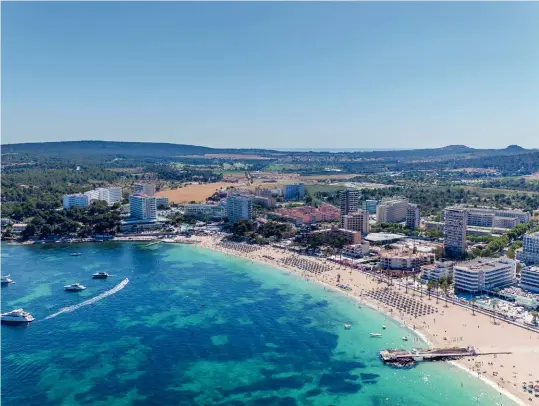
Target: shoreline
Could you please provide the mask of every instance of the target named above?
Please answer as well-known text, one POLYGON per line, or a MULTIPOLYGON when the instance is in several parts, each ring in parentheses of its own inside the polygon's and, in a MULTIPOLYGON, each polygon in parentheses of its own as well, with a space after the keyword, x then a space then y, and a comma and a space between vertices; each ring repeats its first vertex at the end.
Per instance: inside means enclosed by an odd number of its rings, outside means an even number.
MULTIPOLYGON (((358 291, 359 285, 351 283, 352 289, 350 293, 342 290, 335 286, 335 280, 321 275, 328 274, 347 274, 352 275, 351 281, 360 283, 374 289, 386 287, 388 285, 357 270, 347 269, 341 265, 315 258, 308 257, 309 261, 329 265, 331 271, 316 275, 290 265, 282 264, 282 258, 293 256, 293 253, 268 246, 262 246, 250 252, 244 252, 220 246, 221 239, 209 236, 194 236, 195 246, 205 248, 273 267, 283 272, 291 272, 309 281, 314 281, 324 287, 340 293, 396 321, 403 327, 408 329, 429 346, 441 347, 448 346, 453 342, 458 346, 457 341, 464 341, 464 337, 449 339, 449 330, 441 322, 436 325, 436 317, 445 322, 444 311, 458 313, 462 320, 473 318, 474 325, 479 321, 478 328, 483 327, 491 329, 501 327, 505 330, 516 330, 519 334, 519 339, 531 333, 519 327, 500 323, 494 326, 489 317, 478 313, 474 316, 469 312, 459 306, 451 304, 446 308, 443 300, 439 300, 439 304, 435 305, 435 297, 428 303, 438 308, 440 312, 433 315, 434 324, 429 324, 419 319, 428 319, 429 315, 415 320, 406 320, 406 316, 401 318, 386 305, 377 303, 371 298, 366 298, 358 291), (442 334, 444 339, 439 339, 442 334)), ((522 390, 520 381, 529 381, 533 371, 535 380, 539 378, 538 371, 534 371, 534 365, 539 365, 539 346, 539 334, 533 333, 529 338, 535 350, 528 353, 518 352, 519 356, 524 355, 525 368, 520 368, 522 373, 529 375, 526 379, 521 379, 517 382, 510 368, 494 371, 495 363, 504 362, 508 364, 512 361, 521 360, 516 354, 509 360, 512 355, 494 356, 482 356, 466 360, 448 361, 453 365, 485 383, 502 395, 518 405, 533 404, 529 400, 530 394, 522 390), (489 376, 488 372, 492 372, 493 379, 489 376)), ((506 341, 510 341, 513 336, 512 331, 504 331, 502 338, 506 341)), ((458 333, 464 335, 475 330, 461 326, 458 333)), ((489 334, 483 335, 483 341, 480 346, 484 347, 486 335, 488 341, 489 334)), ((392 291, 402 293, 398 286, 394 286, 392 291)), ((419 294, 412 294, 411 289, 408 296, 419 298, 419 294)), ((508 343, 509 349, 518 342, 508 343)), ((495 347, 488 350, 500 350, 504 349, 495 347)), ((340 281, 346 281, 342 276, 340 281)), ((531 394, 532 400, 535 394, 531 394)), ((505 366, 500 364, 501 369, 505 366)))

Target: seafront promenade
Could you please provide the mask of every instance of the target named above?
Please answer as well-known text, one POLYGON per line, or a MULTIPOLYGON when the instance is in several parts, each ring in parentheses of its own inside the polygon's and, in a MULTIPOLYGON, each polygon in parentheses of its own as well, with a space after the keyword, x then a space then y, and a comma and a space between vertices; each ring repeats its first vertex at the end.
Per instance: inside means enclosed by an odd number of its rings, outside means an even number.
POLYGON ((323 284, 327 288, 337 290, 399 321, 404 325, 412 329, 434 347, 463 346, 473 345, 480 353, 508 353, 501 355, 486 355, 478 359, 474 357, 464 358, 455 362, 479 378, 487 381, 496 388, 519 400, 520 404, 533 404, 536 399, 533 395, 522 389, 522 383, 539 380, 539 333, 510 323, 501 319, 495 319, 484 311, 468 308, 457 302, 430 296, 399 284, 388 286, 386 281, 377 276, 348 268, 343 265, 317 258, 308 259, 319 266, 311 268, 324 272, 313 272, 300 261, 286 260, 293 254, 288 251, 265 245, 256 250, 243 250, 222 245, 219 237, 196 236, 196 242, 202 247, 220 251, 228 255, 240 256, 250 260, 268 264, 286 271, 295 273, 306 279, 323 284), (388 295, 394 294, 417 301, 435 310, 420 314, 413 314, 373 298, 370 292, 382 290, 388 290, 388 295), (340 285, 348 285, 349 290, 344 291, 336 287, 338 281, 340 285), (293 265, 302 264, 301 268, 293 265))

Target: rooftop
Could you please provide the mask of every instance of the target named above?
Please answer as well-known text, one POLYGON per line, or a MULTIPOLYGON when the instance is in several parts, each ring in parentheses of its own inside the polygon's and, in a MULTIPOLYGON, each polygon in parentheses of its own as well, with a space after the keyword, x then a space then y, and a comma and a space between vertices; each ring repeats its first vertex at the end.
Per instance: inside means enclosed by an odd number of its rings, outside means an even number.
POLYGON ((463 270, 476 272, 496 270, 497 269, 502 268, 510 264, 514 264, 515 261, 502 256, 501 258, 477 258, 467 261, 462 262, 455 265, 455 269, 456 268, 463 270))
POLYGON ((401 234, 385 233, 369 233, 365 238, 365 240, 373 242, 380 242, 398 240, 403 239, 407 236, 401 234))

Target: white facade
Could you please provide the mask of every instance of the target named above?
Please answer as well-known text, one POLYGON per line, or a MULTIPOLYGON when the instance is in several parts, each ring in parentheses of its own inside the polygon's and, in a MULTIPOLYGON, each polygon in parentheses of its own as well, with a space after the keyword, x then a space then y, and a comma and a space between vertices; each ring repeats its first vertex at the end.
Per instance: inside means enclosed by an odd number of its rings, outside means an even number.
MULTIPOLYGON (((503 210, 492 208, 481 208, 460 206, 460 208, 467 210, 468 216, 467 225, 477 227, 513 228, 516 224, 529 222, 531 217, 529 212, 525 212, 521 210, 510 210, 512 209, 503 210)), ((442 218, 445 214, 442 211, 442 218)))
POLYGON ((406 219, 408 207, 409 205, 407 199, 396 199, 394 200, 387 200, 378 205, 376 209, 377 221, 378 224, 385 223, 396 223, 404 221, 406 219))
POLYGON ((195 218, 199 220, 222 220, 226 215, 226 207, 222 205, 196 204, 189 204, 185 206, 184 215, 195 218))
POLYGON ((157 218, 157 211, 156 198, 152 196, 142 195, 131 195, 129 201, 130 199, 130 217, 141 220, 149 220, 157 218))
POLYGON ((419 205, 415 204, 409 204, 407 208, 406 217, 406 227, 410 229, 418 229, 420 226, 420 209, 419 205))
POLYGON ((502 288, 514 283, 516 276, 516 261, 505 257, 500 258, 477 258, 470 261, 466 261, 455 265, 453 273, 454 277, 455 289, 475 293, 473 292, 489 291, 498 288, 502 288))
POLYGON ((435 254, 431 253, 417 253, 413 254, 411 251, 389 250, 381 253, 379 264, 382 269, 401 270, 419 270, 421 266, 434 263, 435 258, 435 254))
POLYGON ((370 229, 369 222, 369 214, 367 210, 358 210, 358 212, 348 214, 343 216, 343 228, 347 230, 357 231, 363 234, 369 233, 370 229))
POLYGON ((454 262, 450 261, 437 261, 433 264, 424 266, 421 268, 422 272, 421 279, 425 280, 429 280, 440 281, 441 277, 446 277, 453 276, 453 272, 454 262))
POLYGON ((523 246, 516 251, 516 259, 528 265, 534 265, 539 264, 539 232, 529 234, 525 234, 523 238, 523 246))
POLYGON ((106 201, 108 205, 113 205, 113 204, 122 200, 122 191, 120 187, 112 187, 110 188, 99 188, 85 192, 84 194, 88 196, 90 202, 93 200, 99 200, 106 201))
POLYGON ((366 240, 358 244, 346 245, 343 248, 342 255, 354 258, 359 258, 369 253, 370 245, 366 240))
POLYGON ((526 267, 521 270, 520 288, 534 292, 539 292, 539 267, 526 267))
POLYGON ((227 214, 228 222, 232 224, 240 220, 252 220, 252 201, 250 197, 237 195, 233 195, 227 198, 227 214))
POLYGON ((85 207, 89 205, 90 200, 88 196, 84 194, 68 194, 63 196, 63 208, 68 209, 72 207, 85 207))
POLYGON ((466 238, 468 218, 467 220, 468 213, 467 210, 460 208, 450 208, 445 210, 444 223, 444 251, 446 256, 451 257, 460 257, 464 255, 466 251, 466 238))
POLYGON ((154 184, 146 183, 134 183, 133 186, 133 193, 136 194, 143 194, 149 196, 154 196, 155 194, 156 188, 154 184))
POLYGON ((122 188, 120 187, 110 187, 109 189, 108 187, 109 198, 108 203, 111 205, 117 202, 121 202, 122 200, 122 188))

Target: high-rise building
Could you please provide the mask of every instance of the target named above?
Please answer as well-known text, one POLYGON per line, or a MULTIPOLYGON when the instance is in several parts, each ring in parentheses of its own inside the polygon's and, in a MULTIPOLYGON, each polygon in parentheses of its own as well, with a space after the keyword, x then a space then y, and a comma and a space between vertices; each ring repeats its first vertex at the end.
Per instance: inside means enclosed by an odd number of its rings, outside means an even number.
POLYGON ((520 287, 524 289, 529 290, 533 292, 539 292, 539 267, 526 267, 522 268, 521 272, 520 287))
POLYGON ((155 197, 141 194, 136 194, 129 197, 130 205, 130 217, 141 220, 153 220, 157 218, 157 206, 155 197))
POLYGON ((415 204, 409 204, 407 209, 406 216, 406 227, 410 229, 418 229, 420 225, 420 209, 419 205, 415 204))
POLYGON ((349 214, 357 212, 359 209, 359 191, 349 188, 340 192, 340 209, 341 227, 344 227, 344 216, 349 214))
POLYGON ((388 200, 383 200, 381 204, 378 205, 376 209, 377 221, 378 224, 385 223, 396 223, 404 221, 406 219, 408 207, 408 201, 403 198, 396 198, 388 200))
POLYGON ((369 212, 371 214, 376 214, 376 209, 379 203, 378 200, 377 200, 368 199, 363 202, 363 208, 369 212))
POLYGON ((369 225, 369 213, 365 210, 358 210, 357 212, 348 214, 343 216, 343 228, 347 230, 357 231, 363 234, 369 233, 370 228, 369 225))
POLYGON ((455 289, 472 293, 484 291, 490 291, 496 288, 502 288, 514 283, 516 276, 516 261, 505 257, 500 258, 476 258, 472 260, 455 264, 453 270, 455 289))
POLYGON ((523 243, 522 248, 519 248, 516 252, 516 259, 528 265, 534 265, 539 264, 539 232, 525 234, 523 238, 523 243))
POLYGON ((169 201, 168 197, 164 197, 160 196, 162 197, 155 197, 156 199, 156 204, 158 209, 162 208, 167 209, 169 208, 169 201))
POLYGON ((452 258, 456 258, 463 257, 466 251, 466 238, 468 218, 467 220, 468 213, 466 209, 462 208, 448 208, 445 210, 444 225, 444 248, 445 256, 452 258))
POLYGON ((122 200, 122 188, 120 187, 110 187, 108 188, 109 198, 108 203, 112 205, 113 204, 117 202, 121 202, 122 200))
POLYGON ((252 200, 249 196, 233 195, 227 198, 227 214, 228 222, 232 224, 240 220, 251 220, 252 216, 252 200))
POLYGON ((106 201, 109 205, 113 205, 113 204, 122 200, 122 191, 120 187, 111 187, 109 188, 99 188, 85 192, 84 194, 87 195, 90 201, 95 200, 99 200, 106 201))
MULTIPOLYGON (((505 209, 499 209, 484 207, 474 207, 458 206, 467 210, 468 214, 467 226, 483 227, 512 228, 517 224, 529 222, 531 217, 530 213, 521 210, 505 209)), ((442 212, 442 221, 445 214, 446 213, 442 212)))
POLYGON ((284 185, 283 190, 283 196, 284 200, 300 200, 304 198, 305 194, 305 185, 302 183, 296 183, 294 184, 290 184, 284 185))
POLYGON ((63 196, 63 208, 68 209, 72 207, 85 207, 89 205, 90 200, 88 196, 87 195, 78 193, 79 194, 67 194, 63 196))
POLYGON ((149 196, 154 196, 155 194, 156 189, 154 184, 146 183, 134 183, 133 186, 133 194, 143 194, 149 196))

